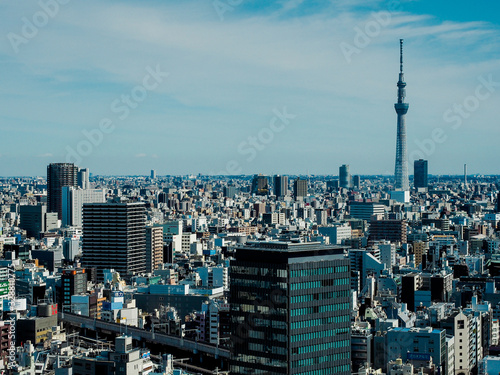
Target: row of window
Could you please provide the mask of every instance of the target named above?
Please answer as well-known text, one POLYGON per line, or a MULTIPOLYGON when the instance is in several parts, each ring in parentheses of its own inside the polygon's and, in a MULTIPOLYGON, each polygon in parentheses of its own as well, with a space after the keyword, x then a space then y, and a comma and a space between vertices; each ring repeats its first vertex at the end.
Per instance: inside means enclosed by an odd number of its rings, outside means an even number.
POLYGON ((339 348, 350 347, 350 340, 342 340, 340 341, 336 341, 327 343, 323 343, 312 345, 305 346, 297 348, 294 348, 295 353, 292 354, 303 354, 326 350, 333 348, 339 348))
MULTIPOLYGON (((271 289, 271 283, 270 281, 266 281, 247 279, 235 279, 231 281, 232 286, 241 286, 250 287, 258 289, 262 288, 263 289, 271 289)), ((286 288, 286 282, 284 285, 285 285, 286 288)))
POLYGON ((341 310, 345 310, 350 309, 350 304, 348 303, 338 303, 340 304, 336 304, 321 306, 319 307, 319 311, 320 313, 324 312, 328 312, 341 310))
MULTIPOLYGON (((253 375, 267 375, 270 373, 269 370, 265 369, 257 369, 251 368, 244 366, 231 366, 231 373, 243 374, 247 374, 251 373, 253 375)), ((278 363, 277 365, 273 365, 273 367, 277 367, 286 368, 286 363, 282 362, 284 363, 278 363)))
POLYGON ((347 359, 351 356, 349 352, 343 352, 345 353, 341 353, 324 356, 305 359, 294 361, 292 361, 292 368, 296 368, 300 367, 309 366, 320 364, 327 362, 332 362, 337 361, 343 359, 347 359))
POLYGON ((253 322, 253 326, 256 327, 269 327, 279 329, 286 329, 287 326, 285 321, 280 321, 265 319, 260 319, 256 318, 253 322))
POLYGON ((272 269, 265 267, 259 268, 261 267, 239 266, 231 266, 231 272, 235 273, 258 276, 271 276, 285 278, 287 277, 287 270, 283 269, 272 269))
POLYGON ((335 298, 348 297, 350 292, 347 290, 343 290, 341 291, 334 291, 318 293, 309 294, 297 296, 292 296, 291 298, 291 302, 292 304, 305 302, 310 302, 316 300, 334 299, 335 298))
POLYGON ((300 342, 313 339, 317 339, 334 336, 340 334, 348 333, 349 332, 349 328, 341 328, 343 329, 338 329, 324 330, 302 334, 292 335, 291 340, 292 343, 296 342, 300 342))
POLYGON ((349 278, 341 278, 337 279, 333 279, 313 281, 304 282, 296 283, 291 284, 291 291, 298 290, 316 288, 324 287, 327 286, 331 286, 348 285, 350 282, 349 278))
POLYGON ((350 320, 350 316, 346 315, 342 316, 330 317, 327 318, 313 319, 296 322, 292 322, 291 325, 291 329, 297 329, 313 327, 328 324, 336 323, 349 322, 350 320))
MULTIPOLYGON (((286 361, 279 360, 275 357, 267 357, 260 355, 243 354, 239 354, 235 357, 235 361, 239 362, 241 366, 231 366, 231 372, 242 373, 247 373, 248 369, 244 364, 259 364, 276 367, 283 368, 287 367, 286 361), (238 368, 243 369, 238 372, 238 368)), ((252 370, 252 374, 268 374, 268 372, 263 370, 252 370)))
POLYGON ((309 314, 313 314, 327 312, 350 309, 349 303, 338 303, 340 304, 335 304, 319 306, 315 306, 302 308, 292 309, 291 311, 291 315, 292 317, 305 315, 309 314))
MULTIPOLYGON (((272 346, 271 348, 267 347, 265 348, 268 350, 273 354, 275 354, 286 355, 287 353, 286 347, 284 347, 272 346)), ((265 351, 264 350, 264 345, 259 343, 249 343, 248 348, 250 350, 261 352, 265 351)))
POLYGON ((311 281, 307 282, 295 283, 291 284, 291 289, 292 291, 296 290, 309 289, 313 288, 317 288, 321 287, 321 281, 311 281))
POLYGON ((271 308, 268 306, 263 304, 261 305, 255 304, 249 305, 251 304, 243 304, 243 303, 239 305, 240 309, 240 311, 245 312, 250 312, 250 313, 254 312, 263 313, 267 314, 272 313, 276 315, 281 315, 285 316, 287 312, 287 310, 283 308, 271 308))
POLYGON ((328 267, 309 269, 298 270, 294 270, 290 271, 291 276, 292 278, 297 277, 305 277, 319 275, 327 275, 335 273, 343 272, 347 272, 348 270, 348 266, 339 266, 337 267, 328 267))
MULTIPOLYGON (((249 337, 252 338, 264 340, 266 336, 264 331, 250 330, 248 333, 249 337)), ((279 334, 273 333, 272 334, 271 340, 286 343, 287 341, 287 336, 283 334, 279 334)))

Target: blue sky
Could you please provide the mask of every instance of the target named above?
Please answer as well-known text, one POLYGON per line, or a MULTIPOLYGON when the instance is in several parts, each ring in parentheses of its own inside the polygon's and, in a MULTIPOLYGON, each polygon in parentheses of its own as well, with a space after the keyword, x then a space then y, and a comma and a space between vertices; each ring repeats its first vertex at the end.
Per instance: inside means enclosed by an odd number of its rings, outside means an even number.
POLYGON ((89 1, 51 0, 20 2, 11 0, 0 3, 0 175, 44 175, 48 163, 68 160, 89 168, 95 174, 148 174, 154 168, 159 174, 226 173, 337 174, 340 164, 350 164, 352 174, 392 174, 394 169, 396 126, 394 107, 399 66, 399 38, 405 38, 405 76, 410 109, 406 119, 411 174, 413 158, 427 158, 431 174, 460 174, 465 162, 471 174, 500 174, 496 157, 500 135, 498 102, 500 95, 500 3, 491 0, 482 2, 413 0, 263 1, 236 0, 196 1, 89 1))

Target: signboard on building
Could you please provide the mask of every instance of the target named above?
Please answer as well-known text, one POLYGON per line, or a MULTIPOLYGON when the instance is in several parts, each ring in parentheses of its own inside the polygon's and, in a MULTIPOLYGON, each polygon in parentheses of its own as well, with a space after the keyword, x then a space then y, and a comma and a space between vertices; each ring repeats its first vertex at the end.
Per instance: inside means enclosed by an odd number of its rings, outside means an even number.
POLYGON ((1 282, 0 283, 0 296, 3 296, 8 294, 9 290, 9 281, 3 281, 1 282))
POLYGON ((427 353, 407 353, 407 360, 425 361, 429 361, 431 359, 431 355, 427 353))

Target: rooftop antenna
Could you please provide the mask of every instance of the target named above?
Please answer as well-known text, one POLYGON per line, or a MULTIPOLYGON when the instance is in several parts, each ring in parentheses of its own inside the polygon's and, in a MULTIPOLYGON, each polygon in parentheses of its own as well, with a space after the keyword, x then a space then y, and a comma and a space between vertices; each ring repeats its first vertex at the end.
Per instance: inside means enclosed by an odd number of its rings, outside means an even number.
POLYGON ((403 73, 403 43, 404 39, 400 39, 400 73, 403 73))

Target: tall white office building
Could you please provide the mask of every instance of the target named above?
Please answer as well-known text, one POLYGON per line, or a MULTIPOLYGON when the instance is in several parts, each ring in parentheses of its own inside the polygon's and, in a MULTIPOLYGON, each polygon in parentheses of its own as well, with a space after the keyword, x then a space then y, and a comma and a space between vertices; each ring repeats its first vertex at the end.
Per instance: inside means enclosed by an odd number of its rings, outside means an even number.
POLYGON ((90 183, 89 181, 90 173, 88 168, 80 168, 78 171, 77 176, 77 180, 78 186, 82 189, 90 189, 90 183))
POLYGON ((104 189, 77 189, 73 187, 63 187, 62 192, 62 226, 71 226, 82 227, 83 224, 82 219, 82 212, 83 204, 88 203, 106 203, 106 195, 104 189))

